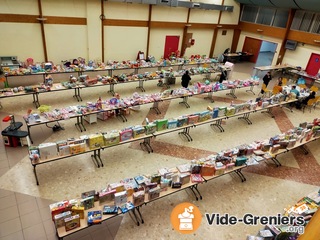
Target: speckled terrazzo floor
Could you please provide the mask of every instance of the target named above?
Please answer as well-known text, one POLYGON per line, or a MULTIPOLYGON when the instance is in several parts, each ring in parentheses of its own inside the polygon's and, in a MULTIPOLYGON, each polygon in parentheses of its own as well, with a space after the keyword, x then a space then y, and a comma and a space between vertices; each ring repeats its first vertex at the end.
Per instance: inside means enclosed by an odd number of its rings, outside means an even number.
MULTIPOLYGON (((175 132, 159 136, 151 142, 154 152, 150 154, 142 150, 137 142, 106 149, 101 154, 104 164, 104 168, 96 168, 88 154, 46 164, 37 167, 40 186, 36 185, 26 147, 11 148, 4 146, 0 139, 0 200, 4 203, 0 209, 0 215, 4 216, 0 222, 0 239, 55 239, 54 229, 51 223, 47 205, 51 202, 78 197, 81 192, 93 189, 100 189, 111 183, 127 177, 132 177, 141 173, 152 173, 163 167, 173 167, 227 148, 250 142, 254 140, 267 138, 292 127, 303 121, 310 121, 320 114, 319 108, 303 113, 299 109, 292 112, 282 108, 274 109, 275 118, 259 113, 251 114, 250 118, 253 124, 249 125, 244 121, 233 118, 227 119, 223 124, 225 132, 221 133, 207 124, 191 129, 192 142, 187 142, 175 132), (36 220, 30 223, 26 219, 30 217, 36 220)), ((320 187, 320 151, 317 142, 311 142, 307 147, 311 152, 305 156, 300 149, 281 155, 279 159, 283 166, 277 168, 273 165, 263 163, 257 166, 251 166, 244 170, 247 181, 243 183, 234 175, 228 175, 198 186, 204 200, 196 201, 191 192, 183 191, 151 203, 141 208, 145 223, 137 227, 128 215, 107 222, 100 227, 86 229, 65 239, 114 239, 118 240, 127 239, 245 239, 246 235, 255 233, 263 226, 246 226, 242 224, 227 227, 206 225, 204 217, 201 226, 193 235, 182 235, 174 231, 170 223, 170 212, 177 204, 187 201, 197 205, 202 213, 208 212, 227 213, 241 217, 245 213, 274 215, 282 212, 283 208, 295 202, 306 194, 320 187)), ((31 128, 31 133, 35 144, 59 140, 96 132, 101 130, 108 131, 142 123, 147 116, 150 120, 164 117, 168 118, 204 110, 209 106, 220 106, 229 105, 231 101, 245 101, 257 97, 243 89, 236 90, 237 100, 233 100, 223 92, 216 93, 213 104, 202 96, 189 98, 190 109, 178 103, 180 99, 162 102, 159 106, 162 113, 158 115, 149 109, 151 105, 141 106, 140 110, 131 112, 126 123, 116 118, 92 124, 85 123, 87 131, 81 134, 74 126, 75 120, 62 121, 61 124, 66 130, 53 133, 52 130, 43 125, 31 128)), ((1 119, 8 114, 14 114, 18 122, 30 107, 34 109, 30 95, 25 97, 1 99, 3 107, 0 113, 1 119)), ((40 95, 40 102, 56 108, 77 104, 70 90, 53 94, 49 93, 40 95)), ((107 87, 83 89, 82 94, 83 102, 95 101, 99 95, 105 98, 110 98, 107 87)), ((246 79, 252 74, 252 64, 240 63, 235 66, 233 78, 246 79)), ((124 96, 134 93, 137 83, 115 85, 115 90, 124 96)), ((145 83, 146 93, 156 92, 161 90, 153 80, 145 83)), ((1 129, 6 127, 7 123, 0 122, 1 129)), ((180 87, 179 80, 172 88, 180 87)), ((202 78, 193 77, 193 82, 202 78)), ((256 95, 260 88, 255 88, 256 95)))

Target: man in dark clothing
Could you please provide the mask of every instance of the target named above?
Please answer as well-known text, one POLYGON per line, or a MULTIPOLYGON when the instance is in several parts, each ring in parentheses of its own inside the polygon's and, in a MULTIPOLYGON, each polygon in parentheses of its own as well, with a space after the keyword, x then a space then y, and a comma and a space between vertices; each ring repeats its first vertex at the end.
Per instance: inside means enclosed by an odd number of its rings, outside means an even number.
POLYGON ((267 73, 263 78, 263 82, 266 86, 267 87, 269 83, 272 79, 271 72, 267 72, 267 73))
POLYGON ((191 76, 190 78, 188 70, 186 70, 182 77, 182 79, 181 83, 182 87, 187 88, 191 79, 191 76))
POLYGON ((219 83, 221 83, 225 80, 227 80, 227 72, 224 68, 223 70, 222 68, 220 76, 219 83))

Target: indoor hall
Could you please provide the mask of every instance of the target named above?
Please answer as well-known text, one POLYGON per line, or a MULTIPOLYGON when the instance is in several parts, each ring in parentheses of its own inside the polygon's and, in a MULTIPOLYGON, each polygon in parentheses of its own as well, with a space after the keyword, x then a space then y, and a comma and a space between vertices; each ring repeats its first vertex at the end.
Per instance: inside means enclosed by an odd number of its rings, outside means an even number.
MULTIPOLYGON (((12 239, 56 239, 55 229, 50 217, 48 204, 66 199, 78 198, 81 193, 92 189, 99 190, 114 182, 141 174, 151 174, 163 167, 172 167, 205 157, 216 152, 260 139, 266 139, 295 126, 304 121, 311 121, 319 115, 319 106, 311 111, 295 110, 291 112, 285 108, 275 108, 273 112, 276 118, 272 118, 267 114, 259 112, 250 115, 251 125, 240 119, 234 118, 226 119, 223 123, 224 133, 207 125, 198 126, 190 131, 193 141, 189 142, 176 132, 159 136, 150 142, 154 152, 149 154, 141 149, 138 142, 105 149, 101 155, 105 167, 97 168, 92 161, 89 153, 39 166, 37 170, 40 186, 36 185, 35 179, 26 146, 13 148, 5 147, 1 139, 1 175, 0 182, 2 206, 0 212, 2 219, 0 225, 1 240, 12 239)), ((225 175, 209 182, 200 184, 198 188, 204 199, 196 201, 191 191, 182 191, 150 203, 140 209, 145 222, 137 227, 128 214, 108 220, 102 224, 85 229, 64 239, 129 239, 140 239, 141 237, 151 239, 178 239, 182 236, 171 227, 170 214, 174 206, 182 202, 190 202, 198 206, 202 213, 227 213, 240 217, 247 213, 258 215, 275 215, 283 212, 284 208, 296 202, 303 196, 317 189, 320 183, 319 150, 315 141, 306 145, 310 153, 306 156, 300 148, 277 157, 283 166, 277 167, 270 161, 246 168, 242 171, 247 180, 243 182, 235 175, 225 175)), ((145 118, 152 120, 162 118, 171 118, 205 110, 209 106, 227 106, 234 102, 244 102, 257 97, 261 86, 254 86, 255 95, 243 89, 236 89, 236 100, 223 91, 214 93, 214 103, 200 95, 189 98, 190 109, 179 103, 179 99, 159 103, 160 115, 149 109, 152 105, 143 105, 138 109, 130 112, 125 123, 117 117, 91 124, 85 123, 87 131, 82 133, 76 129, 72 119, 59 122, 64 129, 57 132, 43 125, 30 129, 35 145, 44 142, 53 142, 74 136, 112 130, 145 123, 145 118)), ((208 235, 213 239, 245 239, 247 235, 256 234, 263 226, 250 226, 239 224, 232 226, 209 226, 203 216, 199 229, 193 235, 183 235, 183 239, 206 239, 208 235)), ((25 109, 32 108, 32 102, 30 96, 19 97, 19 105, 12 97, 2 101, 3 109, 1 113, 2 118, 8 114, 14 114, 17 121, 23 121, 21 117, 27 113, 25 109), (8 109, 15 109, 11 113, 8 109)), ((71 94, 61 92, 54 95, 48 94, 40 101, 55 108, 77 104, 71 94), (64 101, 54 101, 58 98, 64 101)), ((253 65, 249 63, 238 63, 234 65, 233 79, 246 79, 251 77, 253 65)), ((84 90, 82 94, 83 102, 95 101, 99 95, 104 99, 111 96, 107 88, 96 88, 89 91, 84 90)), ((116 90, 123 96, 130 96, 136 89, 134 83, 117 85, 116 90)), ((153 81, 145 83, 146 94, 164 90, 153 81)), ((202 77, 192 76, 191 82, 203 81, 202 77)), ((173 89, 181 87, 178 78, 176 84, 169 87, 173 89)), ((6 127, 8 123, 1 122, 1 129, 6 127)), ((276 83, 276 75, 271 82, 271 86, 276 83)))

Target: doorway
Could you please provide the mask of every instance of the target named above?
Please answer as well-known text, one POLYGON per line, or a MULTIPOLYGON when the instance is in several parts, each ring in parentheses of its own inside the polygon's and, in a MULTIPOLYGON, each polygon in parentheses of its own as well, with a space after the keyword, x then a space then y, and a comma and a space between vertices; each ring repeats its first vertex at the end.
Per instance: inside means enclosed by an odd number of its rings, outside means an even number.
POLYGON ((277 43, 270 42, 266 41, 262 41, 262 42, 257 60, 256 65, 257 66, 268 66, 272 65, 272 64, 277 47, 277 43))
POLYGON ((172 52, 176 52, 178 50, 179 44, 179 40, 180 36, 166 36, 164 51, 164 59, 168 59, 171 56, 172 52))
POLYGON ((268 66, 272 65, 272 64, 277 47, 277 43, 266 41, 249 37, 246 37, 244 43, 243 47, 242 52, 246 52, 254 55, 250 58, 250 62, 255 63, 255 67, 262 66, 268 66))

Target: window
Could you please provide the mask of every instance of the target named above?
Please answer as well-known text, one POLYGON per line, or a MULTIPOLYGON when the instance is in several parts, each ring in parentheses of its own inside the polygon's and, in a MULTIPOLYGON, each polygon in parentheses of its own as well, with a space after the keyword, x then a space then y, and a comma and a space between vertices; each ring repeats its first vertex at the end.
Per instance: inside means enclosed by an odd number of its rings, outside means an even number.
POLYGON ((241 16, 240 21, 249 22, 260 24, 277 27, 285 28, 286 26, 289 14, 289 10, 281 9, 270 8, 264 7, 260 7, 248 5, 244 5, 241 16))
POLYGON ((272 22, 275 12, 275 9, 265 8, 260 8, 257 19, 256 23, 265 25, 269 25, 270 26, 272 22))
POLYGON ((297 10, 294 17, 291 27, 292 30, 304 31, 305 32, 319 33, 319 30, 320 18, 319 14, 313 12, 309 12, 301 10, 297 10))
POLYGON ((312 33, 316 33, 319 34, 320 32, 320 14, 316 14, 314 18, 313 24, 311 30, 312 33))
POLYGON ((242 12, 241 21, 251 22, 255 22, 256 20, 256 18, 259 8, 254 6, 245 5, 242 12))
POLYGON ((273 26, 278 27, 285 28, 286 26, 289 14, 289 12, 290 11, 286 10, 277 9, 275 15, 274 14, 274 19, 273 26))

